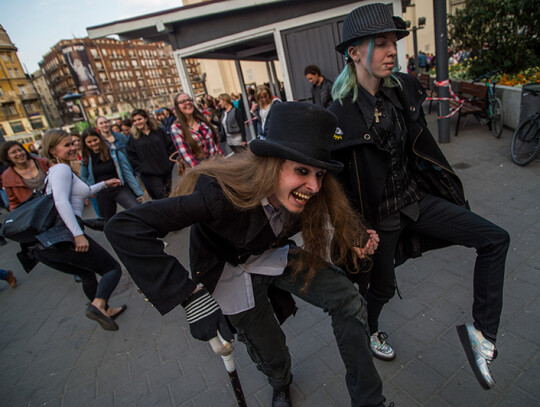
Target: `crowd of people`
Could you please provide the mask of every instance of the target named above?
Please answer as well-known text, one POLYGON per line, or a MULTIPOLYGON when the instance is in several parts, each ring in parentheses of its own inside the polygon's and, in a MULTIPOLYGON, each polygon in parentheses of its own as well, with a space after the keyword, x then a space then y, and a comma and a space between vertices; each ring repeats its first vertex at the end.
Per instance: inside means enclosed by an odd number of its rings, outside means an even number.
MULTIPOLYGON (((2 144, 0 158, 8 166, 1 178, 12 210, 39 187, 52 194, 60 218, 48 234, 50 244, 21 245, 21 258, 40 262, 62 272, 79 276, 89 303, 85 314, 106 330, 118 330, 116 319, 128 306, 109 307, 108 301, 122 275, 120 264, 84 230, 83 209, 89 198, 95 198, 95 211, 104 221, 104 234, 138 287, 162 315, 182 305, 193 337, 207 342, 218 335, 232 341, 234 331, 273 388, 272 406, 290 407, 291 360, 280 324, 297 311, 292 294, 328 312, 346 370, 346 382, 352 406, 384 406, 383 386, 372 357, 391 362, 398 355, 378 321, 383 309, 398 288, 395 267, 425 251, 450 245, 475 247, 473 322, 456 327, 471 368, 482 387, 489 390, 495 383, 488 366, 497 356, 495 345, 501 312, 505 260, 509 245, 508 233, 470 210, 459 179, 428 130, 422 107, 426 95, 414 76, 398 72, 396 42, 408 35, 404 20, 392 16, 386 6, 377 2, 357 8, 344 19, 342 40, 335 49, 347 59, 343 70, 333 83, 315 65, 306 66, 304 75, 312 86, 312 103, 282 101, 265 85, 248 89, 248 104, 237 94, 205 95, 196 102, 187 92, 176 95, 173 109, 134 110, 129 118, 113 122, 102 116, 80 136, 53 129, 44 134, 40 159, 15 141, 2 144), (190 227, 190 271, 173 255, 165 252, 164 235, 190 227), (171 182, 174 162, 186 168, 173 190, 171 182), (246 127, 254 125, 258 136, 248 144, 246 127), (302 246, 290 238, 301 232, 302 246), (225 160, 224 146, 232 151, 225 160)), ((15 286, 13 272, 0 269, 0 278, 15 286)), ((421 52, 420 71, 435 63, 421 52)))

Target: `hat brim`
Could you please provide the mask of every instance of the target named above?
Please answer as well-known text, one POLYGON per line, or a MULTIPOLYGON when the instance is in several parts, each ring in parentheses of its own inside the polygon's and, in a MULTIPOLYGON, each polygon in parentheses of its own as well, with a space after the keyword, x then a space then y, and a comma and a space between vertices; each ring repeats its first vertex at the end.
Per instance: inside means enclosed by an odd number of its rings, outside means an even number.
POLYGON ((359 40, 363 38, 367 38, 368 37, 386 33, 391 32, 395 32, 398 40, 399 40, 409 35, 411 33, 407 30, 403 29, 398 29, 394 28, 394 29, 381 30, 376 32, 370 33, 365 35, 352 38, 339 44, 335 47, 336 51, 340 52, 341 54, 345 54, 345 53, 349 46, 350 46, 359 40))
POLYGON ((262 156, 268 156, 282 158, 301 163, 314 167, 319 168, 338 173, 342 171, 344 167, 342 163, 338 161, 332 160, 330 162, 320 161, 305 155, 291 148, 268 140, 257 139, 251 141, 249 144, 250 149, 254 154, 262 156))

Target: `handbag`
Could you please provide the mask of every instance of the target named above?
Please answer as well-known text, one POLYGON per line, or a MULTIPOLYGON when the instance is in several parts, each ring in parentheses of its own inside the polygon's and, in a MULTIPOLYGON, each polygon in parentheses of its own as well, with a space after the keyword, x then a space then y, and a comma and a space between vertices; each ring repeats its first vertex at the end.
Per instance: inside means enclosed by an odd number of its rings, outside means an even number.
POLYGON ((181 157, 181 156, 178 151, 174 151, 169 157, 169 160, 177 164, 177 174, 178 176, 182 176, 187 168, 189 167, 181 157))
POLYGON ((52 194, 45 194, 45 185, 42 190, 38 188, 24 201, 7 215, 0 229, 0 235, 6 238, 22 243, 31 243, 36 241, 36 235, 44 231, 53 226, 58 215, 52 194))

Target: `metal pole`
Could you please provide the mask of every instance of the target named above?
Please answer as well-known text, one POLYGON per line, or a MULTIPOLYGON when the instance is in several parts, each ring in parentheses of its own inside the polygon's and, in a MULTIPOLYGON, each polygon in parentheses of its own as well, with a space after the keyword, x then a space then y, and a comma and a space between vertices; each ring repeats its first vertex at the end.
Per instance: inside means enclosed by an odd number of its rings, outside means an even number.
MULTIPOLYGON (((240 60, 235 59, 235 64, 240 85, 242 94, 242 97, 245 109, 246 115, 246 119, 250 119, 250 108, 251 108, 247 93, 246 92, 246 88, 241 67, 240 60)), ((251 136, 251 139, 256 139, 256 134, 251 123, 247 126, 251 136)))
POLYGON ((414 59, 415 61, 415 69, 418 74, 419 72, 419 65, 418 52, 417 33, 417 28, 415 25, 412 29, 413 35, 414 59))
POLYGON ((268 74, 270 88, 274 96, 277 96, 276 86, 274 80, 271 70, 270 63, 271 62, 267 60, 265 61, 267 72, 267 76, 268 74))
MULTIPOLYGON (((448 60, 447 21, 446 0, 433 0, 434 10, 435 40, 436 38, 436 73, 437 81, 440 82, 448 80, 448 60)), ((438 119, 438 140, 441 144, 450 142, 450 117, 443 119, 438 119)), ((439 101, 439 116, 447 116, 449 113, 449 101, 439 101)), ((437 87, 437 97, 449 98, 449 87, 437 87)))

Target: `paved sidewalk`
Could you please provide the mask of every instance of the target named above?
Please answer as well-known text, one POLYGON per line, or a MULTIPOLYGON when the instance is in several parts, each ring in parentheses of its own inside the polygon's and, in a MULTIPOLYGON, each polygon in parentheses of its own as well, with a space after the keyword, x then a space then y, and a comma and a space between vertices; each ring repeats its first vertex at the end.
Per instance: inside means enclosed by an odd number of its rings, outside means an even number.
MULTIPOLYGON (((384 393, 397 407, 422 406, 508 406, 540 404, 540 300, 538 296, 540 284, 540 164, 538 160, 525 168, 512 164, 509 154, 511 132, 507 130, 496 140, 486 128, 470 117, 456 139, 441 147, 462 179, 472 209, 508 230, 512 238, 507 264, 504 305, 498 342, 499 358, 492 366, 497 385, 492 391, 483 391, 474 378, 455 333, 455 325, 471 319, 473 250, 457 246, 428 253, 421 258, 409 261, 398 269, 398 282, 404 299, 394 298, 381 315, 381 327, 388 332, 398 355, 394 362, 375 362, 384 381, 384 393)), ((221 359, 213 354, 209 346, 191 338, 181 307, 163 317, 145 301, 125 272, 110 301, 113 306, 125 303, 129 308, 118 320, 120 331, 108 333, 84 316, 86 300, 81 287, 69 276, 39 264, 29 275, 23 271, 14 256, 19 246, 11 242, 0 248, 0 267, 14 270, 20 284, 14 289, 0 281, 1 332, 0 337, 0 406, 12 407, 25 406, 138 406, 232 407, 236 405, 221 359)), ((292 397, 296 407, 350 406, 350 400, 345 386, 344 367, 338 353, 328 317, 321 311, 300 301, 300 311, 284 325, 293 361, 292 397)), ((243 344, 237 344, 235 356, 249 407, 270 406, 271 389, 248 357, 243 344)), ((168 253, 174 253, 187 264, 187 230, 166 236, 168 253)), ((91 235, 110 249, 102 234, 90 231, 91 235)), ((433 113, 429 118, 433 133, 438 133, 433 113)))

